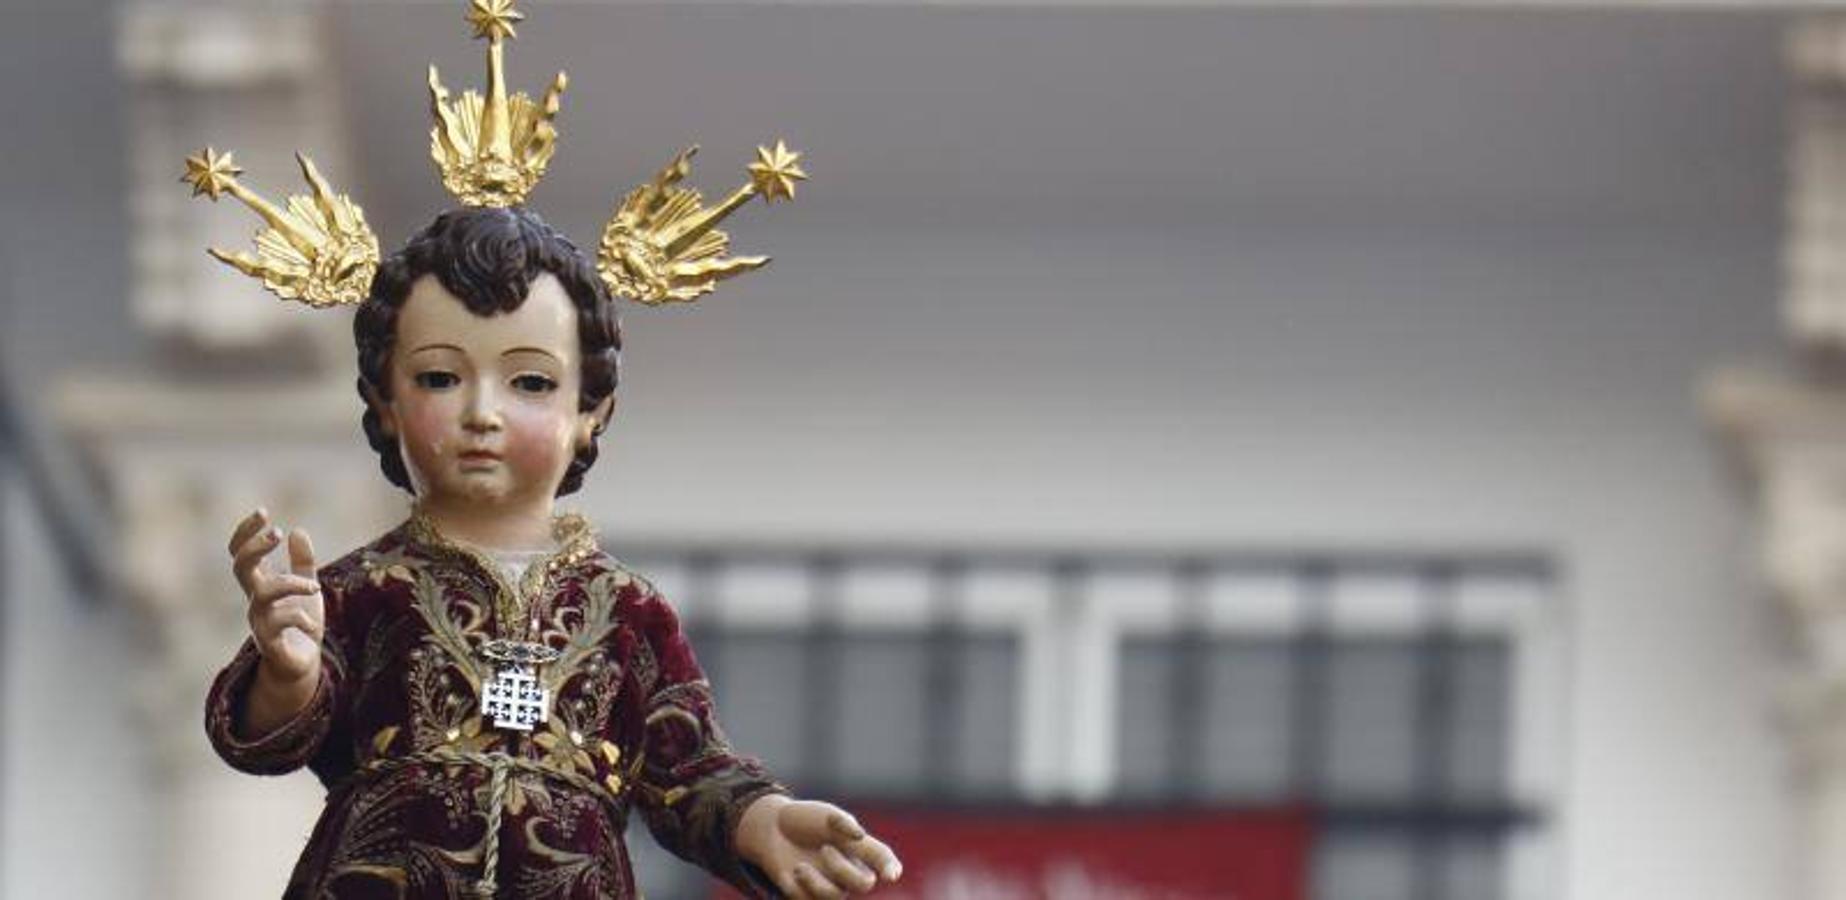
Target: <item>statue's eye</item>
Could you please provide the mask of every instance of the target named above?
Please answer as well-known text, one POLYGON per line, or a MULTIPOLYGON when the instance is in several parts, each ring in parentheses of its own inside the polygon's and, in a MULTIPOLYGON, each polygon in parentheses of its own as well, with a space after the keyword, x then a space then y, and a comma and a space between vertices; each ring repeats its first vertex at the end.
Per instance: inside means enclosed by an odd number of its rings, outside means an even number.
POLYGON ((453 373, 441 370, 426 370, 415 374, 413 379, 418 386, 430 390, 440 390, 450 388, 459 384, 459 377, 453 373))
POLYGON ((528 373, 515 376, 511 382, 516 389, 525 393, 538 394, 546 394, 556 390, 558 386, 557 382, 551 378, 542 374, 528 373))

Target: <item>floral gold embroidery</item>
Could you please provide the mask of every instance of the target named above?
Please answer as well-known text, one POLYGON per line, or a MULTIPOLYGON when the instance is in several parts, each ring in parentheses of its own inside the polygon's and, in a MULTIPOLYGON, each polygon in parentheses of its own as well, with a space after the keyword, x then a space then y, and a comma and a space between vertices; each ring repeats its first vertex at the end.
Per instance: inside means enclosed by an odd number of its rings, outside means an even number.
MULTIPOLYGON (((710 709, 710 693, 687 656, 674 649, 683 638, 651 585, 596 549, 588 528, 559 523, 561 551, 513 588, 492 568, 409 523, 321 570, 328 593, 328 712, 320 729, 341 749, 318 754, 308 732, 288 747, 259 748, 280 772, 307 762, 330 788, 329 806, 292 881, 289 897, 467 897, 492 870, 502 894, 575 900, 636 897, 622 860, 622 827, 633 810, 641 812, 662 842, 737 885, 744 883, 724 836, 738 802, 775 787, 755 765, 731 759, 710 709), (478 708, 481 685, 493 674, 481 648, 522 617, 530 639, 559 654, 537 674, 554 692, 553 715, 531 735, 505 733, 483 723, 478 708), (518 618, 500 616, 509 596, 518 603, 518 618)), ((241 760, 222 723, 212 732, 220 753, 241 760)))

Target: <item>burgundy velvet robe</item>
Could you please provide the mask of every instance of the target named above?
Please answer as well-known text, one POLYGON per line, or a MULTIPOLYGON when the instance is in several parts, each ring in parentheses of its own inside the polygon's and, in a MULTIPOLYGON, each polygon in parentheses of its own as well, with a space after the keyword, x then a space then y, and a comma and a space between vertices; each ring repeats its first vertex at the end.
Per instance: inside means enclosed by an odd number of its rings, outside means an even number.
POLYGON ((499 898, 627 898, 638 897, 622 837, 628 811, 637 807, 661 844, 754 897, 779 897, 760 872, 737 857, 731 846, 737 819, 750 801, 780 789, 755 761, 732 754, 715 719, 710 691, 668 603, 647 583, 597 548, 586 523, 564 516, 559 523, 565 547, 514 587, 481 555, 447 541, 416 518, 319 571, 326 616, 322 676, 312 701, 294 720, 253 741, 240 737, 235 725, 260 659, 248 640, 216 679, 207 698, 206 727, 215 750, 232 767, 255 774, 282 774, 307 764, 328 789, 326 805, 288 884, 284 898, 472 898, 484 874, 492 874, 499 898), (532 637, 564 654, 537 672, 553 690, 549 720, 528 734, 494 728, 479 717, 479 691, 495 670, 479 653, 486 640, 508 634, 499 623, 514 608, 514 591, 535 601, 540 625, 532 637), (530 762, 507 776, 494 872, 484 872, 491 769, 453 758, 497 751, 530 762))

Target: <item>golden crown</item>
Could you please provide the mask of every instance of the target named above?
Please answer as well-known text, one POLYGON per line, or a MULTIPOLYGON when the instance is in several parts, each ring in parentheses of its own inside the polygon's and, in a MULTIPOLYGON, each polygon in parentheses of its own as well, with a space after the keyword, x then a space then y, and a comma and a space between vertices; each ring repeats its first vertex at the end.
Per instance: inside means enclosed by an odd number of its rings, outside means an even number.
MULTIPOLYGON (((688 175, 695 146, 681 153, 652 180, 627 194, 602 233, 596 268, 612 293, 647 305, 691 301, 712 291, 717 281, 766 265, 767 256, 728 257, 729 236, 715 226, 755 195, 768 202, 794 196, 796 182, 807 179, 796 154, 778 139, 773 148, 759 146, 746 183, 715 206, 706 207, 699 191, 678 184, 688 175)), ((517 37, 515 24, 525 19, 510 0, 471 0, 467 18, 475 37, 488 41, 486 94, 468 90, 453 99, 432 65, 428 74, 432 109, 431 154, 447 190, 464 205, 498 207, 521 204, 546 171, 559 139, 553 121, 569 79, 560 71, 541 100, 507 92, 504 75, 505 43, 517 37)), ((318 307, 363 302, 379 261, 378 242, 349 196, 333 193, 308 158, 297 156, 313 196, 291 196, 280 209, 241 184, 231 155, 208 148, 188 159, 184 181, 214 201, 226 192, 245 203, 268 223, 256 236, 256 256, 210 249, 212 256, 255 278, 280 297, 318 307)))

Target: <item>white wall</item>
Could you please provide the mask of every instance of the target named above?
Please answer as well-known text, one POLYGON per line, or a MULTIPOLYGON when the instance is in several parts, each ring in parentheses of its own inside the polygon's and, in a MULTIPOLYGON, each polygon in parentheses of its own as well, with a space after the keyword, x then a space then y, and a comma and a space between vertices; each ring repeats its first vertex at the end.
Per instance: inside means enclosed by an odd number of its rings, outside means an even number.
POLYGON ((1708 368, 1752 351, 1773 352, 1773 233, 1669 226, 1598 229, 1302 226, 1207 231, 911 230, 774 234, 779 266, 691 311, 631 312, 623 411, 581 505, 626 534, 870 536, 949 540, 1511 546, 1553 552, 1562 566, 1576 661, 1570 688, 1566 791, 1556 812, 1565 831, 1564 882, 1572 899, 1783 897, 1792 891, 1789 813, 1770 716, 1768 609, 1751 579, 1744 513, 1695 409, 1695 383, 1708 368))
MULTIPOLYGON (((621 534, 759 534, 978 540, 1516 545, 1554 552, 1565 569, 1577 655, 1560 820, 1568 900, 1752 900, 1790 896, 1791 824, 1769 719, 1767 609, 1748 573, 1746 519, 1700 426, 1691 394, 1700 372, 1725 359, 1774 352, 1776 94, 1773 26, 1715 17, 1541 19, 1556 31, 1475 13, 1441 41, 1424 33, 1431 20, 1353 20, 1320 12, 1337 34, 1301 33, 1290 44, 1246 19, 1196 33, 1184 58, 1153 53, 1207 21, 1183 18, 1116 50, 1182 80, 1193 103, 1219 92, 1183 78, 1228 36, 1243 36, 1238 68, 1213 70, 1261 103, 1219 109, 1235 148, 1270 146, 1286 161, 1302 143, 1301 116, 1315 126, 1311 163, 1334 159, 1330 181, 1316 168, 1240 168, 1266 198, 1308 189, 1320 202, 1293 218, 1204 198, 1184 224, 1148 208, 1110 230, 1066 226, 1037 207, 962 209, 945 197, 922 228, 904 204, 859 210, 855 226, 786 228, 827 203, 823 175, 791 212, 739 216, 739 249, 774 253, 778 262, 694 309, 632 312, 622 413, 583 503, 621 534), (1396 225, 1403 183, 1361 177, 1383 149, 1426 190, 1464 185, 1499 218, 1396 225), (1372 220, 1331 225, 1313 215, 1343 206, 1328 184, 1363 188, 1372 220), (1565 196, 1549 227, 1521 226, 1518 202, 1565 196), (1415 152, 1425 137, 1458 152, 1468 178, 1415 152), (1584 201, 1642 179, 1648 203, 1584 201), (1458 57, 1394 81, 1389 74, 1443 47, 1458 57), (1606 211, 1668 210, 1618 227, 1606 211), (1520 131, 1535 107, 1563 125, 1520 131), (1611 108, 1576 132, 1570 110, 1611 108), (1729 176, 1725 191, 1699 193, 1705 174, 1729 176), (1498 72, 1500 92, 1466 89, 1498 72), (1595 129, 1633 127, 1605 145, 1595 129)), ((112 617, 62 603, 47 571, 9 564, 4 648, 4 895, 55 882, 70 896, 127 896, 154 864, 139 854, 161 822, 114 689, 126 675, 112 617)), ((21 94, 32 116, 10 134, 22 159, 74 153, 82 165, 13 167, 8 194, 35 215, 5 217, 5 351, 44 381, 73 361, 127 365, 140 349, 124 319, 119 98, 110 70, 107 3, 84 1, 37 14, 5 59, 18 83, 60 86, 21 94)), ((1082 74, 1092 51, 1047 38, 1021 78, 981 80, 980 56, 936 65, 921 48, 890 76, 916 88, 890 107, 876 79, 867 90, 881 121, 951 127, 929 110, 988 109, 981 131, 946 143, 987 148, 989 162, 1044 148, 1003 127, 1052 110, 1052 136, 1091 136, 1087 94, 1119 83, 1121 69, 1082 74), (926 85, 930 71, 961 69, 972 84, 926 85)), ((1085 174, 1213 156, 1196 140, 1174 155, 1150 137, 1192 107, 1157 116, 1166 85, 1141 80, 1113 95, 1150 153, 1106 163, 1110 145, 1059 144, 1085 174)), ((410 74, 388 79, 396 164, 433 192, 410 110, 419 110, 421 54, 368 56, 410 74)), ((968 159, 899 129, 852 164, 868 183, 906 160, 882 150, 915 147, 925 172, 960 171, 968 159)), ((785 98, 790 117, 854 91, 855 81, 829 74, 785 98)), ((847 39, 813 42, 814 62, 875 68, 879 55, 847 39)), ((860 133, 863 117, 806 118, 805 134, 860 133)), ((633 133, 589 104, 575 133, 633 133)), ((863 26, 907 42, 923 12, 863 26)), ((691 36, 745 14, 687 11, 691 36)), ((593 235, 599 208, 558 214, 574 234, 593 235)), ((1085 197, 1063 184, 1020 186, 1019 197, 1085 197)), ((1001 38, 1038 35, 1038 24, 1006 13, 1001 38)), ((379 206, 375 222, 415 221, 429 212, 379 206)), ((995 59, 1013 59, 1014 43, 981 41, 995 59)), ((600 89, 604 111, 632 100, 600 89)), ((715 187, 736 172, 701 173, 715 187)))
MULTIPOLYGON (((623 411, 582 505, 622 534, 756 534, 1006 541, 1508 545, 1552 551, 1563 565, 1579 667, 1573 675, 1567 792, 1556 811, 1567 842, 1563 878, 1573 899, 1786 897, 1790 826, 1769 719, 1765 611, 1748 579, 1742 514, 1698 421, 1691 392, 1701 370, 1747 349, 1771 347, 1773 259, 1765 236, 1689 229, 1499 231, 1307 226, 1219 233, 910 231, 777 233, 778 268, 694 311, 632 312, 623 411)), ((10 602, 6 652, 6 883, 42 885, 61 871, 98 883, 71 896, 106 896, 148 871, 134 850, 161 818, 142 791, 132 724, 115 687, 126 678, 111 617, 57 603, 10 602), (100 835, 122 850, 109 867, 78 864, 100 835), (58 672, 63 694, 44 694, 39 672, 58 672)), ((9 599, 58 596, 49 572, 12 567, 9 599)))

